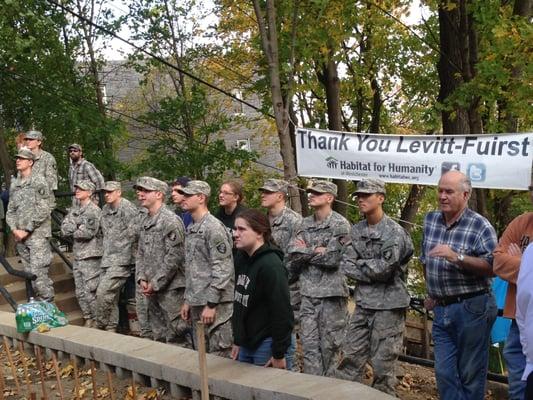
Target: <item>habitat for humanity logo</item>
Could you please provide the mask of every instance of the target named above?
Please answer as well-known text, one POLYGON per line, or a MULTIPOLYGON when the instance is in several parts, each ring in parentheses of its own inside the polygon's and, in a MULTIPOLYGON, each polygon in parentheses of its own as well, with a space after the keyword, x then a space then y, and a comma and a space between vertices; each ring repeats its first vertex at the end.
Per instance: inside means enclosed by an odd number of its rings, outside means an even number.
POLYGON ((337 169, 338 167, 338 160, 331 156, 327 158, 326 157, 327 166, 328 168, 333 169, 337 169))

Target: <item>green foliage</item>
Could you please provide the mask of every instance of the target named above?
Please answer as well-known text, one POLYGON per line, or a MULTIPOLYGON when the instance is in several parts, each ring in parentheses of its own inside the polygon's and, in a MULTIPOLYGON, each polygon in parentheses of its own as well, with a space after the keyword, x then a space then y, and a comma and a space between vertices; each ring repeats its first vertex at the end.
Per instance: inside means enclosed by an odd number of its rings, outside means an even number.
POLYGON ((69 29, 69 21, 46 1, 38 0, 10 0, 9 5, 3 4, 0 16, 0 107, 0 127, 11 141, 17 132, 34 128, 42 131, 46 139, 42 146, 57 157, 60 179, 60 189, 67 189, 68 158, 65 151, 68 144, 76 141, 84 145, 85 154, 102 169, 105 174, 113 172, 117 166, 113 156, 113 149, 102 145, 102 143, 122 134, 123 130, 122 124, 107 117, 100 112, 96 103, 94 87, 89 79, 75 65, 79 42, 72 40, 67 47, 63 33, 69 29))

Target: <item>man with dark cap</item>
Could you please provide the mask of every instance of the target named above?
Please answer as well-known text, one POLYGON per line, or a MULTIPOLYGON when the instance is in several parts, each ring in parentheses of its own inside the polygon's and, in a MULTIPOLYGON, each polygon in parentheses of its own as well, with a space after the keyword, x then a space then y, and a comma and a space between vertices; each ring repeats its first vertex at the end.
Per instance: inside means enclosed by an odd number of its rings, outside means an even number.
POLYGON ((208 200, 211 193, 210 187, 205 181, 192 180, 179 192, 186 197, 182 204, 184 210, 190 211, 194 222, 188 228, 186 238, 186 279, 185 300, 181 313, 184 320, 192 321, 193 331, 195 331, 197 322, 201 320, 206 326, 207 352, 222 356, 229 357, 233 340, 231 325, 231 318, 233 310, 234 288, 234 271, 232 251, 232 239, 222 222, 212 215, 207 208, 208 200))
POLYGON ((152 177, 139 177, 134 187, 139 193, 139 197, 141 204, 148 212, 141 224, 138 250, 136 262, 136 280, 142 293, 147 300, 148 312, 148 321, 152 327, 153 335, 155 340, 168 342, 175 341, 181 345, 187 345, 186 331, 187 327, 180 314, 185 289, 184 244, 185 233, 182 221, 164 203, 168 187, 166 183, 152 177))
POLYGON ((340 264, 342 249, 341 239, 348 235, 350 228, 349 221, 331 209, 337 193, 337 186, 332 182, 321 180, 311 181, 307 190, 309 194, 309 206, 314 209, 314 214, 303 219, 301 226, 289 244, 288 251, 290 282, 299 277, 301 297, 300 320, 300 329, 304 360, 302 372, 317 375, 333 376, 335 371, 335 363, 341 344, 346 321, 348 289, 340 264))
MULTIPOLYGON (((261 206, 267 209, 273 238, 275 242, 285 254, 284 264, 287 268, 287 252, 290 240, 295 233, 299 228, 302 221, 302 216, 286 206, 286 201, 288 194, 289 182, 279 179, 267 179, 259 189, 261 193, 261 206)), ((297 280, 290 285, 290 293, 291 305, 293 308, 295 320, 298 321, 298 313, 301 301, 297 280)))
POLYGON ((22 260, 25 271, 35 274, 38 278, 31 283, 38 299, 46 301, 53 301, 54 295, 53 281, 48 277, 49 267, 52 257, 49 239, 51 235, 50 200, 50 189, 43 175, 33 174, 32 169, 35 155, 29 148, 21 147, 16 157, 16 168, 18 172, 17 177, 12 180, 10 191, 10 199, 6 216, 6 221, 16 241, 16 249, 22 260))
POLYGON ((342 357, 336 372, 336 377, 361 382, 364 377, 366 363, 369 361, 373 368, 373 387, 394 396, 396 382, 395 365, 402 348, 406 310, 411 300, 406 286, 407 264, 413 253, 413 245, 409 236, 403 228, 384 213, 382 206, 386 195, 385 183, 378 179, 366 179, 358 182, 355 194, 360 211, 366 218, 352 227, 351 232, 343 241, 345 247, 341 263, 341 267, 346 275, 355 280, 356 284, 354 296, 356 310, 348 323, 342 348, 342 357))
MULTIPOLYGON (((86 179, 95 185, 95 193, 92 200, 98 203, 97 193, 104 187, 104 179, 100 171, 90 162, 83 157, 83 153, 81 145, 74 143, 68 146, 68 154, 70 159, 69 176, 70 187, 72 191, 74 191, 76 183, 86 179)), ((73 204, 76 204, 77 200, 73 197, 73 204)))
POLYGON ((62 235, 72 237, 74 243, 73 250, 75 261, 73 271, 77 299, 84 318, 86 327, 95 327, 96 319, 96 293, 100 276, 100 267, 102 252, 102 236, 100 228, 101 209, 90 200, 95 188, 94 184, 89 181, 81 181, 75 184, 75 196, 80 204, 72 208, 62 222, 61 231, 62 235))
POLYGON ((101 227, 103 235, 103 255, 101 265, 101 277, 96 296, 96 319, 98 328, 116 332, 118 326, 119 318, 118 304, 121 291, 127 280, 135 272, 135 252, 138 239, 139 227, 139 210, 128 200, 122 197, 121 184, 116 181, 108 181, 103 185, 105 204, 102 210, 101 227))
POLYGON ((55 208, 55 199, 54 192, 58 187, 57 164, 53 155, 42 149, 43 135, 40 131, 30 130, 24 134, 24 146, 30 149, 34 156, 34 163, 32 169, 32 174, 42 176, 46 180, 49 190, 49 202, 51 210, 55 208))

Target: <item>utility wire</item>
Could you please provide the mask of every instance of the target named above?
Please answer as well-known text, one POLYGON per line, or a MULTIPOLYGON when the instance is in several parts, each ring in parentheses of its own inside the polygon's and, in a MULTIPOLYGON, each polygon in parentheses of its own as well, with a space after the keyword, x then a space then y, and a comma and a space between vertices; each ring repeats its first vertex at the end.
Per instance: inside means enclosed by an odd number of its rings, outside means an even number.
POLYGON ((151 52, 137 45, 106 28, 92 21, 84 16, 53 0, 45 0, 48 2, 75 16, 86 23, 109 35, 114 37, 117 39, 156 60, 164 65, 181 73, 196 81, 201 83, 212 89, 217 91, 255 110, 260 113, 268 116, 274 119, 274 115, 267 113, 260 108, 244 100, 239 98, 231 93, 185 70, 171 63, 151 52))
MULTIPOLYGON (((27 85, 29 84, 39 88, 54 98, 58 98, 68 105, 76 105, 80 107, 91 106, 95 106, 96 104, 83 98, 78 97, 67 93, 62 93, 60 94, 46 86, 41 82, 37 82, 31 81, 25 77, 13 71, 6 71, 13 76, 9 76, 10 79, 22 81, 27 85), (65 98, 67 95, 69 98, 65 98)), ((104 107, 106 111, 113 113, 146 126, 148 126, 166 133, 174 134, 182 138, 186 138, 185 135, 162 128, 156 124, 128 114, 105 105, 104 107)), ((279 172, 283 172, 283 169, 257 160, 251 160, 251 162, 264 167, 272 169, 279 172)), ((358 209, 358 206, 354 204, 335 199, 336 203, 345 205, 351 208, 358 209)), ((408 221, 393 217, 390 217, 399 222, 403 222, 419 228, 422 226, 421 225, 408 221)), ((306 190, 295 185, 289 185, 301 192, 306 192, 306 190)), ((207 144, 197 140, 193 139, 196 143, 206 146, 207 144)), ((94 122, 100 122, 95 119, 94 122)))

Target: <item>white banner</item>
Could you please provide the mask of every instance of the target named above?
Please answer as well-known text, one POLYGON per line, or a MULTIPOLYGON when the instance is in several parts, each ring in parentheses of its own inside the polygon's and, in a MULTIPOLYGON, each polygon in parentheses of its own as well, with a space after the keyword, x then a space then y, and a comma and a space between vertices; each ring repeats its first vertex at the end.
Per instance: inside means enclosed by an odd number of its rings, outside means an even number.
POLYGON ((296 131, 296 150, 298 174, 302 176, 354 180, 360 180, 364 178, 379 178, 387 182, 429 185, 436 185, 442 173, 451 169, 460 170, 470 178, 474 187, 525 190, 530 185, 533 150, 533 134, 435 135, 408 135, 360 134, 299 128, 296 131))

